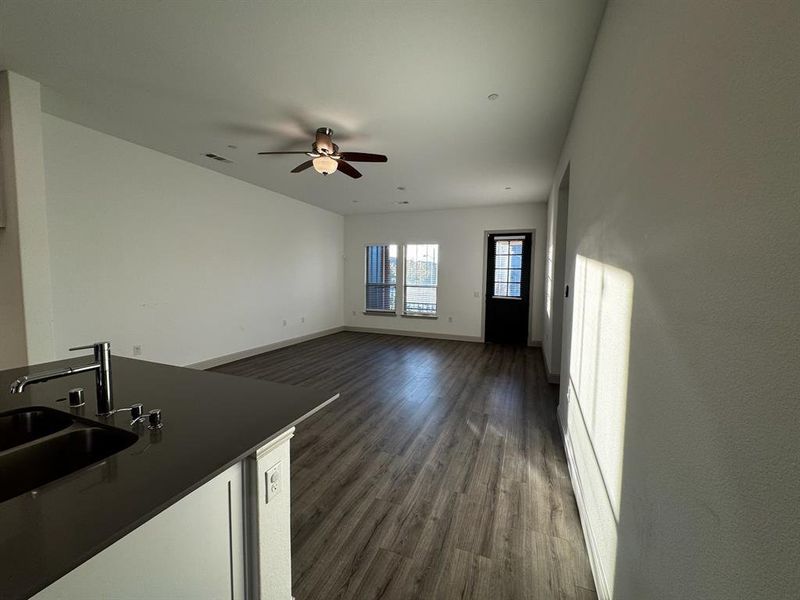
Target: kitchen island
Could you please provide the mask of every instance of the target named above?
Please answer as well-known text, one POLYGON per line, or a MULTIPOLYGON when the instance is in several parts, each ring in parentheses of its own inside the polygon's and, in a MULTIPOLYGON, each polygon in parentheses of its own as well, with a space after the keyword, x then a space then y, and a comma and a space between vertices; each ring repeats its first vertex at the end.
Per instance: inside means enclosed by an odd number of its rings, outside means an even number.
MULTIPOLYGON (((7 385, 22 375, 81 363, 78 358, 0 372, 0 414, 26 407, 54 409, 74 418, 76 424, 127 432, 127 447, 81 469, 0 502, 0 598, 7 599, 65 597, 80 593, 86 598, 194 597, 235 598, 290 598, 286 570, 290 569, 289 522, 289 439, 295 425, 336 398, 338 394, 118 357, 112 359, 114 409, 142 402, 145 411, 161 408, 163 428, 149 428, 146 420, 132 425, 129 411, 97 418, 93 374, 84 373, 31 386, 19 394, 9 394, 7 385), (65 399, 68 388, 84 387, 86 405, 71 409, 65 399)), ((0 451, 0 486, 9 484, 11 454, 20 450, 12 447, 0 451)), ((67 430, 49 433, 40 439, 51 440, 66 435, 67 430)), ((57 454, 47 460, 62 460, 57 454)))

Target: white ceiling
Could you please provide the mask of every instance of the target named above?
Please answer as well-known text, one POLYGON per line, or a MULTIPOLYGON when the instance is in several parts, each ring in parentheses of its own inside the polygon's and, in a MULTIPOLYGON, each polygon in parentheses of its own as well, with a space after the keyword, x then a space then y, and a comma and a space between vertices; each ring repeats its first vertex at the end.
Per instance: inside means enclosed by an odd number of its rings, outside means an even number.
POLYGON ((342 214, 454 207, 545 200, 588 60, 606 0, 432 1, 330 1, 223 2, 218 0, 110 2, 103 0, 59 1, 1 0, 0 5, 0 69, 10 69, 42 83, 44 111, 342 214), (355 164, 365 175, 356 181, 338 173, 325 178, 312 170, 290 175, 303 156, 258 157, 256 151, 283 149, 306 150, 318 126, 329 126, 352 140, 337 139, 343 150, 387 153, 388 164, 355 164), (216 163, 202 156, 209 151, 230 158, 234 164, 216 163), (490 93, 500 94, 496 101, 486 100, 490 93))

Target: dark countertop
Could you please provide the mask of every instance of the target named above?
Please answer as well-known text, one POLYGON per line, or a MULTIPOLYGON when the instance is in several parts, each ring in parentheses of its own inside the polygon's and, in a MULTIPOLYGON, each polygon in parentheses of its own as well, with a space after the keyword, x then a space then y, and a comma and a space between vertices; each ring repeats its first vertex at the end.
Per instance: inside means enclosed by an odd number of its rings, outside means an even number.
POLYGON ((23 406, 46 406, 140 434, 136 443, 92 466, 0 503, 0 599, 26 598, 44 588, 258 448, 339 396, 323 391, 165 365, 115 356, 112 360, 113 399, 115 409, 143 402, 145 412, 156 407, 162 409, 164 427, 153 436, 146 426, 130 428, 130 413, 121 413, 105 419, 94 416, 96 405, 94 373, 85 373, 28 386, 22 394, 12 395, 7 390, 11 382, 21 375, 92 361, 88 358, 77 358, 0 372, 0 412, 23 406), (71 411, 65 402, 57 402, 72 387, 85 387, 86 406, 71 411))

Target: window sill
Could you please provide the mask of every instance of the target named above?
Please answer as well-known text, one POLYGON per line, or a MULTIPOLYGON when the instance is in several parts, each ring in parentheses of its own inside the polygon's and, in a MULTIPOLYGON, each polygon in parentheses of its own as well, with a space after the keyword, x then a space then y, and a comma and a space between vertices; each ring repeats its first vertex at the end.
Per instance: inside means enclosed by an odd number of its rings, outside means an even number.
POLYGON ((404 318, 430 319, 434 320, 438 319, 438 315, 417 314, 411 313, 403 313, 401 316, 404 318))
POLYGON ((364 315, 380 316, 389 317, 396 317, 397 313, 394 311, 385 311, 371 310, 362 311, 364 315))

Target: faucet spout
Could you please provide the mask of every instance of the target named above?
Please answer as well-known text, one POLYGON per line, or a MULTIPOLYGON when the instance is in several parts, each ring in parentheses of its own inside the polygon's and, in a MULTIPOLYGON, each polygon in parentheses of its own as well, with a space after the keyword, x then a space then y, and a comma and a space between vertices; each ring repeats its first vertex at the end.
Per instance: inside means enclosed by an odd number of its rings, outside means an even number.
POLYGON ((58 378, 87 371, 91 371, 99 369, 101 365, 98 363, 93 363, 88 365, 77 367, 69 367, 62 369, 39 373, 26 375, 19 378, 12 383, 10 387, 10 393, 21 393, 25 387, 32 384, 39 383, 58 378))
POLYGON ((10 393, 21 393, 27 385, 35 383, 41 382, 60 377, 70 374, 72 370, 68 369, 62 369, 35 374, 26 375, 19 378, 13 382, 10 387, 10 393))
POLYGON ((73 349, 93 349, 95 362, 77 367, 70 367, 38 373, 25 375, 12 382, 9 389, 12 394, 22 393, 25 388, 29 385, 88 371, 94 371, 96 376, 97 400, 97 414, 101 416, 110 415, 113 411, 113 405, 111 389, 111 358, 109 342, 98 342, 90 346, 73 349))

